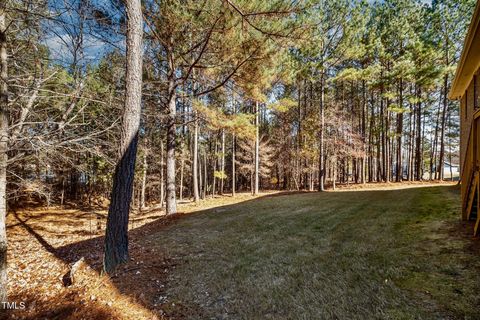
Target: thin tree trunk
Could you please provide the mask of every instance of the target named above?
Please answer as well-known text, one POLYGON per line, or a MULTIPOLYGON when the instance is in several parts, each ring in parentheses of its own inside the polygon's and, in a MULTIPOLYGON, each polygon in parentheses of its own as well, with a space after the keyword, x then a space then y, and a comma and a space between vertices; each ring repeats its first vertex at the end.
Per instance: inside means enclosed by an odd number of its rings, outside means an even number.
MULTIPOLYGON (((301 107, 303 99, 302 82, 300 78, 297 85, 298 87, 297 116, 298 127, 294 144, 295 144, 294 170, 294 178, 296 182, 300 180, 300 175, 301 177, 300 170, 300 150, 301 138, 300 140, 302 130, 301 115, 301 107)), ((297 190, 299 189, 297 186, 297 190)))
POLYGON ((336 190, 336 186, 337 172, 337 159, 335 155, 332 160, 332 167, 333 165, 332 172, 333 175, 332 180, 332 186, 333 190, 336 190))
POLYGON ((179 200, 182 201, 183 199, 183 191, 184 175, 184 171, 185 163, 183 151, 184 152, 183 148, 182 147, 181 169, 180 167, 180 178, 179 195, 179 200))
POLYGON ((232 138, 232 196, 234 197, 236 194, 236 166, 235 161, 236 161, 235 157, 236 149, 236 138, 235 133, 233 133, 232 138))
POLYGON ((363 152, 361 166, 361 182, 362 184, 366 184, 367 180, 367 172, 366 168, 367 162, 367 133, 366 126, 368 113, 367 108, 367 92, 365 80, 363 80, 362 83, 363 100, 362 107, 361 132, 362 131, 363 152))
POLYGON ((448 89, 448 75, 445 75, 444 80, 444 89, 443 106, 441 120, 440 144, 440 150, 438 164, 438 168, 439 180, 443 180, 444 178, 444 172, 443 167, 444 169, 445 149, 445 132, 446 122, 448 103, 448 99, 447 95, 448 89))
POLYGON ((8 89, 7 85, 8 73, 6 25, 5 5, 4 2, 0 5, 0 302, 7 301, 7 245, 6 222, 6 214, 7 208, 6 197, 7 170, 8 153, 8 115, 7 111, 8 105, 8 89))
POLYGON ((205 199, 206 197, 207 190, 208 184, 207 163, 206 150, 204 153, 204 180, 202 194, 202 199, 205 199))
POLYGON ((145 199, 147 175, 148 164, 147 163, 147 157, 145 153, 143 156, 143 163, 142 176, 141 195, 140 208, 143 209, 146 207, 145 203, 145 199))
POLYGON ((421 160, 420 158, 421 171, 420 180, 423 180, 424 168, 424 160, 425 140, 425 128, 426 130, 425 123, 426 114, 423 110, 422 114, 421 125, 422 130, 421 128, 421 160))
POLYGON ((439 106, 436 117, 435 124, 434 134, 432 144, 432 148, 430 156, 430 169, 429 178, 430 180, 437 179, 437 171, 435 167, 436 163, 436 154, 437 148, 438 134, 440 115, 440 106, 439 106), (435 168, 435 173, 434 171, 435 168))
POLYGON ((250 186, 251 194, 254 195, 254 173, 251 173, 250 176, 250 186))
POLYGON ((221 159, 221 166, 220 171, 221 169, 220 191, 219 194, 222 195, 223 195, 224 188, 225 172, 225 131, 226 130, 222 129, 222 138, 221 136, 222 141, 221 152, 222 152, 221 159))
POLYGON ((383 182, 387 182, 387 164, 386 166, 387 159, 386 154, 387 156, 386 143, 386 134, 385 117, 384 104, 384 100, 385 99, 381 98, 381 153, 380 151, 381 157, 381 172, 382 180, 383 182))
POLYGON ((320 120, 319 145, 320 143, 319 150, 319 183, 318 190, 323 191, 325 190, 324 186, 325 168, 324 162, 325 158, 324 151, 325 153, 324 138, 325 117, 324 114, 324 79, 323 73, 320 79, 320 99, 319 106, 320 120))
MULTIPOLYGON (((383 138, 383 134, 382 132, 383 126, 383 122, 382 117, 380 111, 380 121, 379 119, 380 125, 380 129, 378 133, 376 135, 376 181, 378 182, 382 181, 383 177, 382 172, 382 157, 381 150, 383 138)), ((379 99, 382 101, 382 98, 379 99)))
POLYGON ((414 158, 415 152, 414 154, 415 148, 414 149, 415 135, 415 129, 414 131, 415 125, 415 107, 413 103, 410 103, 410 112, 409 117, 410 121, 409 125, 410 127, 409 134, 410 132, 409 141, 409 149, 410 147, 409 156, 409 161, 408 180, 410 181, 414 180, 414 158))
POLYGON ((313 191, 315 188, 313 184, 313 180, 314 170, 311 168, 310 167, 308 174, 308 183, 309 187, 308 189, 309 191, 313 191))
MULTIPOLYGON (((452 154, 452 147, 451 136, 451 132, 449 129, 449 154, 448 152, 450 167, 449 166, 450 172, 450 180, 453 181, 454 181, 453 175, 453 171, 452 154)), ((451 118, 449 113, 448 120, 448 128, 451 128, 451 118)))
POLYGON ((199 122, 198 115, 193 106, 195 99, 195 95, 197 88, 197 84, 195 80, 195 70, 193 70, 192 79, 192 86, 193 90, 191 100, 192 104, 192 108, 194 123, 193 146, 193 155, 192 174, 192 178, 194 201, 196 203, 198 203, 200 199, 199 190, 199 185, 201 185, 201 177, 199 178, 199 171, 202 171, 199 167, 198 145, 199 133, 200 128, 199 127, 199 122))
POLYGON ((119 159, 114 173, 111 200, 107 220, 105 243, 104 270, 110 274, 120 264, 128 261, 128 226, 130 205, 134 178, 139 126, 140 126, 142 87, 142 63, 143 49, 142 42, 143 32, 142 9, 140 0, 126 0, 127 30, 127 39, 126 43, 127 53, 126 79, 125 107, 122 122, 122 133, 119 159))
POLYGON ((65 187, 65 178, 62 174, 62 184, 61 195, 60 204, 63 208, 64 203, 65 187))
MULTIPOLYGON (((403 110, 401 110, 397 115, 397 133, 396 131, 397 137, 397 157, 396 162, 397 160, 396 169, 396 182, 400 182, 403 178, 403 168, 402 147, 403 125, 403 110)), ((403 108, 403 80, 401 78, 400 80, 399 96, 400 108, 404 109, 403 108)))
POLYGON ((408 140, 409 138, 408 149, 408 178, 407 176, 408 181, 412 181, 413 179, 413 163, 414 153, 415 147, 414 149, 415 135, 414 129, 415 125, 414 108, 414 107, 412 103, 410 103, 410 114, 408 115, 409 119, 409 135, 408 140))
POLYGON ((216 189, 216 173, 217 169, 218 151, 218 136, 216 133, 215 137, 214 156, 213 173, 212 192, 212 198, 214 198, 216 189))
POLYGON ((391 152, 390 147, 391 149, 391 144, 389 132, 390 128, 390 114, 389 110, 390 104, 389 100, 387 99, 386 103, 386 107, 385 114, 386 112, 385 139, 385 148, 386 170, 386 182, 390 182, 391 180, 391 152))
POLYGON ((254 185, 254 195, 258 195, 259 191, 259 103, 255 101, 255 160, 254 185))
POLYGON ((203 173, 201 157, 199 156, 197 151, 197 155, 198 177, 198 184, 199 198, 204 186, 203 185, 203 173))
POLYGON ((16 140, 22 132, 23 127, 28 115, 33 107, 36 100, 38 96, 43 80, 41 76, 41 64, 37 61, 37 70, 40 74, 39 78, 35 79, 32 92, 29 97, 24 107, 22 104, 22 106, 19 118, 13 130, 9 139, 11 145, 15 143, 16 140))
POLYGON ((199 127, 198 120, 196 112, 193 115, 195 119, 194 123, 193 152, 193 168, 192 172, 193 178, 193 183, 194 203, 198 203, 200 199, 199 194, 199 174, 198 161, 199 163, 198 154, 198 145, 199 127))
MULTIPOLYGON (((236 193, 236 144, 236 138, 235 131, 233 131, 232 136, 232 180, 231 178, 232 184, 232 196, 235 197, 236 193)), ((234 97, 233 99, 233 113, 235 116, 236 112, 236 102, 234 97)))
POLYGON ((173 44, 169 42, 169 48, 167 48, 169 69, 168 82, 169 87, 168 89, 169 99, 168 103, 167 134, 167 145, 166 149, 167 153, 166 166, 167 191, 166 200, 166 211, 167 215, 171 215, 177 213, 176 200, 176 177, 175 162, 176 140, 176 95, 175 76, 173 50, 173 44))
POLYGON ((371 98, 370 97, 371 105, 369 124, 368 145, 368 178, 369 182, 373 182, 375 178, 374 171, 375 164, 374 151, 374 131, 373 131, 376 124, 375 123, 375 114, 374 116, 375 108, 374 94, 373 89, 370 94, 371 98))
MULTIPOLYGON (((415 160, 415 178, 417 181, 421 180, 421 140, 422 142, 421 135, 421 104, 420 99, 417 104, 416 117, 416 139, 415 160)), ((420 89, 417 89, 417 97, 419 98, 421 97, 421 93, 420 89)))
POLYGON ((203 180, 202 165, 202 161, 200 157, 196 158, 198 159, 198 191, 199 199, 200 197, 200 193, 202 192, 203 188, 203 180))
POLYGON ((161 153, 160 158, 161 156, 160 165, 160 208, 162 208, 164 204, 165 198, 165 188, 164 165, 164 147, 163 142, 162 140, 160 147, 161 148, 160 153, 161 153))

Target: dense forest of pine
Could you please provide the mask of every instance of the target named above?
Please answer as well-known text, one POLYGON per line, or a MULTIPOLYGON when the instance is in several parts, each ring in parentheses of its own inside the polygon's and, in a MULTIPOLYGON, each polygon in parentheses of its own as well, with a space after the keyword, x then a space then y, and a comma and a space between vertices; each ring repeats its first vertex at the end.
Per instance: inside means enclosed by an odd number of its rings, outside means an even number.
POLYGON ((322 191, 337 184, 445 179, 444 163, 458 163, 459 106, 447 98, 475 0, 396 0, 374 1, 338 0, 204 0, 132 0, 118 1, 80 0, 3 0, 0 4, 0 199, 0 242, 5 244, 5 215, 7 206, 18 206, 33 200, 47 205, 73 203, 93 204, 111 198, 106 245, 106 270, 127 259, 126 242, 126 227, 130 205, 140 209, 150 206, 165 206, 168 214, 176 214, 176 202, 190 199, 196 202, 212 196, 247 191, 255 194, 267 189, 322 191))

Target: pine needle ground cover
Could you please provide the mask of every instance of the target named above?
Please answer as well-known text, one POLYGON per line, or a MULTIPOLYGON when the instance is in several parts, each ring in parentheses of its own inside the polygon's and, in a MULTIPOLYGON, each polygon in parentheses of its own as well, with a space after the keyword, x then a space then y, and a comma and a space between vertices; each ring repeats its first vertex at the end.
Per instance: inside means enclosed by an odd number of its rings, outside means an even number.
MULTIPOLYGON (((138 223, 131 232, 132 261, 120 269, 111 279, 99 276, 103 239, 80 232, 89 228, 85 212, 68 213, 71 219, 39 218, 26 212, 10 215, 9 232, 12 237, 9 275, 17 284, 9 290, 17 301, 26 301, 27 309, 11 315, 31 319, 76 319, 80 318, 145 319, 165 318, 186 319, 477 319, 479 314, 480 264, 480 241, 471 237, 471 226, 459 221, 459 191, 455 185, 437 185, 425 187, 412 185, 408 188, 393 190, 382 187, 321 193, 271 194, 258 198, 242 195, 237 200, 227 197, 214 200, 216 207, 169 219, 155 217, 155 212, 138 223), (63 273, 82 256, 93 269, 72 286, 64 287, 61 280, 63 273), (46 224, 47 219, 56 226, 46 224)), ((184 206, 185 212, 195 210, 184 206)))

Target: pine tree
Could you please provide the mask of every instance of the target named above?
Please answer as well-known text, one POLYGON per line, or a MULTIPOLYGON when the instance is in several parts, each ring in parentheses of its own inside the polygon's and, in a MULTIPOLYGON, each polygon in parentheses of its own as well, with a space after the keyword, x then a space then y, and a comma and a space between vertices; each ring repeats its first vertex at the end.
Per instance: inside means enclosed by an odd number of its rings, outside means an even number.
POLYGON ((111 198, 108 214, 105 242, 104 269, 107 273, 113 272, 118 265, 128 261, 128 228, 130 205, 132 196, 140 121, 141 111, 142 83, 142 62, 143 50, 142 45, 143 27, 142 8, 140 0, 126 0, 125 8, 127 19, 127 37, 126 41, 127 53, 126 76, 125 103, 124 112, 122 120, 122 136, 119 151, 119 159, 115 169, 111 198))

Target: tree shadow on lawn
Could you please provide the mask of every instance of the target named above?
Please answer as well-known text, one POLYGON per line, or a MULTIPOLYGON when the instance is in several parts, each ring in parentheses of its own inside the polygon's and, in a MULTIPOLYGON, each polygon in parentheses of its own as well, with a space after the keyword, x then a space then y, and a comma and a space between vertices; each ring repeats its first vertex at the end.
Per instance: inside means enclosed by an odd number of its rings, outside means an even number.
MULTIPOLYGON (((119 268, 116 273, 111 276, 111 280, 120 293, 131 297, 141 305, 160 315, 176 318, 206 318, 205 307, 195 303, 173 305, 165 299, 168 288, 169 275, 182 262, 164 252, 159 252, 158 247, 152 244, 147 238, 165 228, 185 219, 207 215, 221 215, 253 204, 260 203, 266 199, 293 195, 302 198, 307 197, 319 197, 329 201, 340 201, 361 195, 376 193, 376 197, 389 193, 412 192, 411 188, 403 190, 370 190, 344 191, 340 193, 334 193, 288 192, 265 196, 241 202, 186 214, 180 213, 174 216, 168 217, 164 216, 129 231, 131 261, 119 268)), ((101 273, 104 237, 100 236, 57 247, 53 246, 36 230, 38 226, 31 224, 31 220, 22 219, 14 212, 17 222, 48 251, 58 259, 70 265, 83 258, 97 273, 101 273)), ((473 228, 472 223, 457 221, 447 228, 450 236, 465 241, 467 245, 466 249, 476 256, 480 251, 480 242, 476 239, 472 241, 471 232, 473 228)), ((35 297, 28 297, 28 299, 35 299, 35 297)), ((444 185, 436 188, 445 188, 444 185)), ((344 201, 347 206, 348 201, 344 201)))
MULTIPOLYGON (((71 266, 82 258, 95 272, 92 277, 100 277, 102 269, 102 262, 104 235, 92 234, 84 229, 85 223, 91 216, 105 218, 105 216, 96 212, 85 212, 69 208, 56 213, 48 211, 38 213, 34 210, 28 211, 12 210, 9 214, 11 218, 7 227, 10 236, 16 240, 20 237, 25 240, 38 242, 44 249, 58 260, 71 266), (72 239, 83 239, 72 243, 62 244, 71 240, 66 238, 69 234, 72 239), (21 229, 25 231, 29 239, 22 235, 21 229)), ((125 294, 141 304, 162 315, 162 303, 156 300, 164 291, 168 270, 175 267, 175 263, 160 252, 152 254, 151 250, 141 242, 143 237, 188 216, 200 214, 204 211, 187 214, 180 213, 170 217, 163 216, 157 217, 145 216, 145 210, 130 217, 136 225, 144 223, 142 226, 129 230, 131 261, 119 268, 115 274, 111 276, 111 281, 118 289, 121 294, 125 294)), ((36 309, 31 312, 22 313, 22 317, 29 319, 75 319, 79 317, 79 310, 85 309, 81 298, 72 299, 73 295, 58 294, 50 300, 60 304, 45 304, 36 294, 20 295, 13 293, 9 298, 14 301, 23 301, 36 309)), ((97 313, 95 306, 87 319, 114 319, 113 315, 104 313, 109 307, 102 306, 97 313)), ((195 312, 192 308, 176 306, 176 314, 191 314, 195 312)), ((65 275, 59 274, 51 274, 52 282, 61 283, 65 275)), ((37 260, 40 267, 50 262, 47 260, 37 260)), ((16 260, 21 261, 21 254, 13 252, 16 260)), ((0 318, 7 316, 0 313, 0 318)), ((150 209, 147 213, 153 213, 150 209)))
MULTIPOLYGON (((46 251, 52 254, 57 258, 71 265, 82 258, 95 270, 99 272, 101 271, 104 240, 104 235, 99 236, 96 231, 90 232, 87 230, 79 230, 78 222, 82 219, 87 220, 88 215, 94 215, 105 220, 106 216, 97 212, 84 212, 76 209, 75 218, 79 220, 76 224, 71 222, 72 227, 77 227, 76 230, 67 230, 73 234, 82 236, 87 235, 91 238, 61 246, 55 247, 40 233, 49 233, 49 237, 57 235, 41 225, 45 220, 45 216, 41 215, 25 217, 21 217, 15 209, 10 212, 16 221, 16 223, 7 225, 7 230, 20 227, 26 231, 42 245, 46 251)), ((180 212, 174 215, 170 216, 161 215, 156 217, 148 216, 143 216, 147 213, 153 213, 154 209, 149 209, 141 211, 134 215, 130 215, 130 228, 134 223, 142 225, 129 230, 130 246, 129 251, 133 252, 137 245, 135 240, 167 226, 174 224, 178 220, 213 212, 221 213, 246 203, 260 201, 265 198, 290 195, 311 194, 311 192, 297 191, 293 192, 284 192, 262 196, 237 203, 225 205, 198 211, 186 213, 180 212), (145 222, 149 220, 153 220, 150 222, 145 222)), ((63 221, 57 222, 59 232, 65 224, 70 224, 71 218, 62 218, 63 221)), ((47 222, 55 223, 56 217, 47 222)), ((104 230, 99 231, 103 234, 104 230)))

